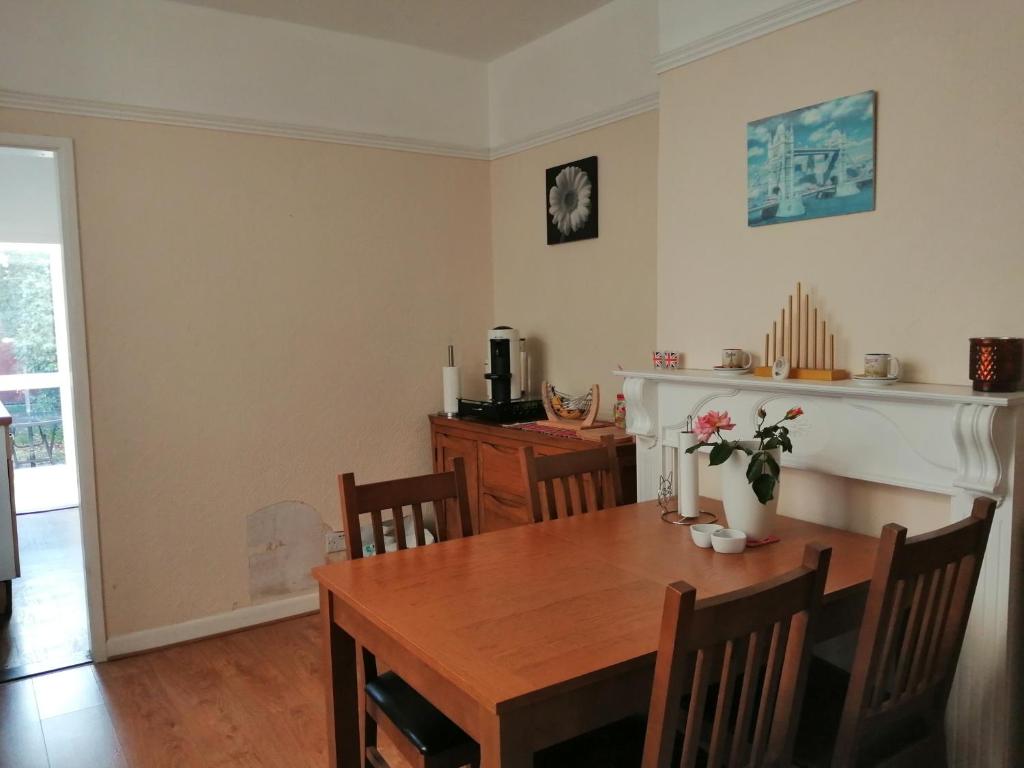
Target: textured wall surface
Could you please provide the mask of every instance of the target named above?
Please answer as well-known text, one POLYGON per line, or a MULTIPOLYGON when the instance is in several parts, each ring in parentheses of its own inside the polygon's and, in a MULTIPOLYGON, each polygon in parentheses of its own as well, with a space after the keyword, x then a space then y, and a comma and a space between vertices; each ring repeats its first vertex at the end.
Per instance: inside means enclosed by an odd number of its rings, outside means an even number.
POLYGON ((495 320, 518 328, 530 338, 535 362, 533 381, 536 388, 542 374, 564 391, 581 392, 596 381, 602 388, 602 411, 608 415, 622 382, 610 373, 619 363, 625 368, 648 365, 655 335, 655 318, 658 125, 657 112, 650 112, 491 162, 495 320), (598 155, 599 238, 548 246, 546 238, 545 169, 593 155, 598 155))
POLYGON ((300 501, 313 507, 327 524, 341 526, 336 474, 350 469, 363 482, 430 470, 427 413, 441 407, 440 374, 448 343, 477 346, 492 317, 488 168, 484 162, 128 122, 0 110, 0 132, 71 136, 75 143, 100 530, 108 634, 113 636, 230 610, 250 603, 247 517, 279 501, 300 501))
POLYGON ((813 292, 836 332, 836 361, 855 371, 862 368, 864 353, 884 350, 902 358, 909 381, 966 384, 969 335, 1021 335, 1020 288, 1024 281, 1022 204, 1024 109, 1020 85, 1024 72, 1024 5, 1016 0, 990 0, 981 6, 956 0, 863 0, 671 71, 661 77, 659 191, 658 341, 687 350, 690 367, 711 367, 725 345, 763 351, 763 338, 798 279, 813 292), (877 90, 877 211, 755 228, 746 226, 746 122, 868 89, 877 90))
MULTIPOLYGON (((968 336, 983 334, 1022 335, 1019 290, 1024 281, 1024 263, 1021 259, 1024 156, 1018 145, 1024 132, 1023 69, 1024 6, 1011 0, 991 0, 980 15, 974 5, 951 0, 862 0, 853 4, 670 71, 661 76, 657 296, 659 345, 684 350, 687 367, 707 368, 717 363, 723 346, 762 350, 764 335, 798 279, 814 292, 836 333, 837 364, 859 371, 865 352, 887 351, 901 358, 910 381, 967 384, 968 336), (751 229, 746 225, 746 122, 868 89, 878 90, 876 211, 751 229)), ((782 497, 786 512, 870 533, 893 519, 919 533, 948 521, 947 498, 807 473, 791 472, 784 479, 782 497)), ((702 471, 702 490, 716 494, 717 470, 702 471)))

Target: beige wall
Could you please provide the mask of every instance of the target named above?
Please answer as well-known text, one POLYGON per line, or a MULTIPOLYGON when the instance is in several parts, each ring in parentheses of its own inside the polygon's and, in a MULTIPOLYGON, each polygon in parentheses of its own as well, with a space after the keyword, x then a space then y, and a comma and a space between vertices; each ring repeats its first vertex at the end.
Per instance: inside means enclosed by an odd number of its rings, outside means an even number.
MULTIPOLYGON (((1016 0, 990 0, 980 5, 959 0, 864 0, 669 72, 661 76, 659 185, 658 338, 660 346, 684 350, 688 368, 714 366, 724 345, 761 351, 765 332, 799 279, 812 290, 836 330, 837 362, 856 372, 866 351, 888 351, 902 358, 912 381, 966 384, 969 335, 1024 333, 1021 310, 1024 179, 1024 103, 1022 99, 1024 6, 1016 0), (876 212, 753 228, 745 222, 745 129, 749 121, 867 89, 878 90, 876 212)), ((783 496, 787 511, 871 533, 895 518, 916 532, 945 523, 949 501, 941 497, 794 472, 785 476, 783 496)), ((702 488, 713 493, 718 481, 715 471, 702 473, 702 488)))
MULTIPOLYGON (((682 350, 688 367, 710 367, 723 345, 760 349, 763 332, 797 279, 811 288, 835 325, 839 360, 855 370, 862 352, 883 348, 902 357, 913 380, 965 383, 968 335, 980 333, 1022 334, 1018 297, 1022 283, 1024 103, 1020 95, 1024 9, 1012 0, 987 0, 984 11, 957 0, 864 0, 669 72, 661 77, 660 112, 647 113, 488 163, 319 143, 0 109, 0 131, 71 136, 75 141, 108 634, 117 635, 225 611, 250 603, 246 516, 285 499, 306 502, 329 524, 339 524, 335 473, 349 468, 368 481, 428 469, 426 413, 439 406, 439 369, 447 342, 456 343, 466 385, 479 386, 485 328, 497 321, 518 327, 532 339, 538 371, 567 391, 601 383, 606 413, 619 387, 611 367, 647 367, 654 346, 682 350), (878 90, 878 211, 749 230, 745 222, 745 125, 754 119, 865 89, 878 90), (600 238, 547 247, 541 207, 544 169, 594 153, 600 158, 600 238)), ((847 481, 837 498, 835 481, 792 473, 783 486, 792 511, 873 532, 896 511, 914 530, 933 526, 945 503, 937 498, 847 481), (823 493, 835 499, 828 512, 809 508, 823 493)))
POLYGON ((429 470, 427 413, 440 407, 440 371, 447 344, 477 343, 492 316, 488 168, 484 162, 138 123, 0 110, 0 132, 70 136, 75 143, 100 528, 108 634, 117 635, 230 610, 250 602, 246 533, 247 515, 281 500, 305 501, 334 527, 340 523, 336 474, 351 469, 364 481, 429 470))
POLYGON ((655 301, 658 135, 658 113, 649 112, 491 162, 492 234, 495 321, 516 327, 528 336, 536 364, 533 382, 538 389, 541 375, 566 392, 583 392, 593 382, 601 385, 603 412, 608 415, 622 382, 609 372, 619 364, 626 368, 648 365, 655 338, 656 310, 655 301), (547 246, 544 195, 546 168, 592 155, 599 158, 599 238, 547 246))
POLYGON ((686 350, 689 367, 711 367, 723 345, 762 350, 764 334, 798 279, 811 289, 836 329, 837 361, 856 371, 868 351, 889 351, 905 361, 909 380, 966 384, 969 335, 1024 333, 1021 310, 1024 177, 1022 78, 1024 74, 1024 5, 1017 0, 989 0, 981 4, 950 0, 863 0, 669 72, 661 77, 661 147, 659 169, 659 342, 686 350), (748 229, 745 219, 745 129, 748 121, 868 89, 878 90, 876 212, 748 229))

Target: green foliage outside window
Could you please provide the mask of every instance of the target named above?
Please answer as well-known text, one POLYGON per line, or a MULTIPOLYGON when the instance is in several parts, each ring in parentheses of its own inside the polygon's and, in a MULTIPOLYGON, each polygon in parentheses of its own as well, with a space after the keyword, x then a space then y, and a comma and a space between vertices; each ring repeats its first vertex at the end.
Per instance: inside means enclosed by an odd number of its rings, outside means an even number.
MULTIPOLYGON (((58 371, 51 279, 48 253, 18 249, 0 252, 0 374, 51 373, 58 371)), ((18 425, 62 418, 59 387, 48 388, 4 393, 3 402, 15 421, 15 452, 19 465, 26 463, 30 450, 28 430, 18 425)), ((64 440, 61 426, 46 428, 47 440, 52 439, 52 463, 64 463, 64 440)), ((49 459, 37 430, 31 437, 39 463, 48 463, 49 459)))

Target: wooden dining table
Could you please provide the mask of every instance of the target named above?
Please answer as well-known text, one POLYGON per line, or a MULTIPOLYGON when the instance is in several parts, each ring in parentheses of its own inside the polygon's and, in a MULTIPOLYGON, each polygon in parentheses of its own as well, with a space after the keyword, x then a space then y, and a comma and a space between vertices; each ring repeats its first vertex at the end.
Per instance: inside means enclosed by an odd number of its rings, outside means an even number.
MULTIPOLYGON (((858 626, 876 555, 878 539, 780 515, 775 528, 779 541, 729 556, 695 546, 687 527, 664 523, 655 501, 635 504, 317 568, 327 668, 328 725, 331 767, 363 768, 357 650, 360 645, 405 680, 481 745, 482 768, 526 768, 540 749, 636 713, 647 712, 666 585, 682 580, 694 586, 700 599, 758 584, 800 565, 805 544, 816 542, 832 548, 823 619, 819 622, 818 640, 834 636, 858 626)), ((722 517, 720 502, 702 498, 701 508, 722 517)))

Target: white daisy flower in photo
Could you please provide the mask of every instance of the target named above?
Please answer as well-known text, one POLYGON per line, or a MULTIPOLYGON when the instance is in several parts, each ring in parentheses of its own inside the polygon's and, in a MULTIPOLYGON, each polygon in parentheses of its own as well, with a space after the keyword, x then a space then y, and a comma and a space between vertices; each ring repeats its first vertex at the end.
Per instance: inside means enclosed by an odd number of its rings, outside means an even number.
POLYGON ((558 173, 554 185, 549 191, 549 212, 555 225, 564 237, 579 230, 586 224, 591 212, 591 204, 592 184, 586 172, 576 166, 567 166, 558 173))

